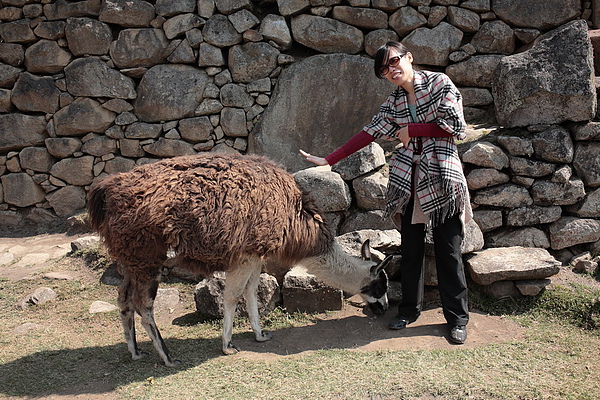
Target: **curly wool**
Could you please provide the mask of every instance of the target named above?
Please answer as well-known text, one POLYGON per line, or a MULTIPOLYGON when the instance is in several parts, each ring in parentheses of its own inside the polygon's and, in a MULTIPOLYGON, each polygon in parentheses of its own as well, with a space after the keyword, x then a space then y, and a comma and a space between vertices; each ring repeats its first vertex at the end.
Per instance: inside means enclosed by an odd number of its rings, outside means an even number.
POLYGON ((217 270, 225 271, 253 257, 289 266, 302 259, 329 252, 333 242, 333 236, 312 201, 298 186, 292 176, 267 158, 256 156, 221 155, 210 153, 190 156, 177 157, 137 167, 129 172, 108 176, 93 186, 88 195, 88 211, 92 227, 101 235, 110 254, 123 264, 129 274, 154 276, 167 257, 167 250, 172 249, 178 257, 181 266, 195 273, 204 275, 217 270))

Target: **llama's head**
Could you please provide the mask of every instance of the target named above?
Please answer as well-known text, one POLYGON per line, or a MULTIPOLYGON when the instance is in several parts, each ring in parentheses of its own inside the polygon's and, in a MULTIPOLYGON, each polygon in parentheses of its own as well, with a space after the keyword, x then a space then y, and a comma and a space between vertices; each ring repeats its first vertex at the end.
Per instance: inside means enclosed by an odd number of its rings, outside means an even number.
MULTIPOLYGON (((387 296, 388 284, 388 278, 385 269, 393 257, 390 255, 378 264, 374 265, 370 268, 369 280, 368 283, 361 288, 361 295, 368 305, 372 312, 376 315, 382 315, 388 308, 388 300, 387 296)), ((363 243, 361 250, 362 258, 366 260, 371 260, 370 245, 369 239, 363 243)))

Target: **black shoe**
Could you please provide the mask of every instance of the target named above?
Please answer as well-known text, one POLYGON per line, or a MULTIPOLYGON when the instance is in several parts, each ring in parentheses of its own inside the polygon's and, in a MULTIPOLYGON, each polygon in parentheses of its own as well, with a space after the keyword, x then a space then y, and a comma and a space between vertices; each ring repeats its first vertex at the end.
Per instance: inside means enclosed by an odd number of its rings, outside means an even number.
POLYGON ((406 328, 407 325, 416 321, 418 317, 407 318, 399 315, 394 318, 388 325, 389 329, 394 330, 400 330, 406 328))
POLYGON ((450 335, 450 341, 457 344, 463 344, 466 342, 467 338, 467 330, 465 325, 456 325, 451 328, 450 335))

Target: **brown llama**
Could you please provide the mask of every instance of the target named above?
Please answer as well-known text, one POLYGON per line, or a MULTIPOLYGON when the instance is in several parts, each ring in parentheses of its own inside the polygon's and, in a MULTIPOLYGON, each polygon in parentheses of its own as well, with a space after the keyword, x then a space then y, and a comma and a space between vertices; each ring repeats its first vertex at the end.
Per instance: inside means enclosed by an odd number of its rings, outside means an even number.
MULTIPOLYGON (((155 348, 167 366, 180 364, 169 353, 154 320, 153 306, 167 252, 174 253, 179 266, 197 274, 207 275, 215 271, 226 271, 222 348, 223 354, 234 354, 240 350, 231 342, 234 313, 239 297, 243 292, 251 325, 257 341, 268 341, 272 335, 261 330, 256 293, 261 269, 268 264, 276 264, 288 269, 295 265, 303 265, 325 283, 351 293, 360 293, 375 313, 380 315, 387 307, 387 277, 383 269, 387 259, 379 264, 350 256, 341 249, 310 197, 299 188, 292 176, 266 158, 257 156, 236 156, 208 153, 199 155, 176 157, 137 167, 128 172, 108 176, 93 185, 88 195, 87 208, 91 225, 101 236, 110 255, 119 262, 119 271, 124 278, 119 290, 118 300, 125 339, 134 360, 142 358, 135 337, 134 313, 141 315, 141 321, 155 348)), ((363 257, 371 256, 368 245, 363 244, 363 257)))

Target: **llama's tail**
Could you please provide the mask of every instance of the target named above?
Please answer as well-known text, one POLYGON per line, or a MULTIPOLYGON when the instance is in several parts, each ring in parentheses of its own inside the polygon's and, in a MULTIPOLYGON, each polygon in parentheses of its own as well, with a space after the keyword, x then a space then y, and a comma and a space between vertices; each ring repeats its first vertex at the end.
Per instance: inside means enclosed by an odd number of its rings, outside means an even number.
POLYGON ((105 186, 101 184, 97 184, 92 187, 88 193, 87 198, 87 206, 86 204, 90 225, 96 232, 100 232, 105 218, 105 186))

